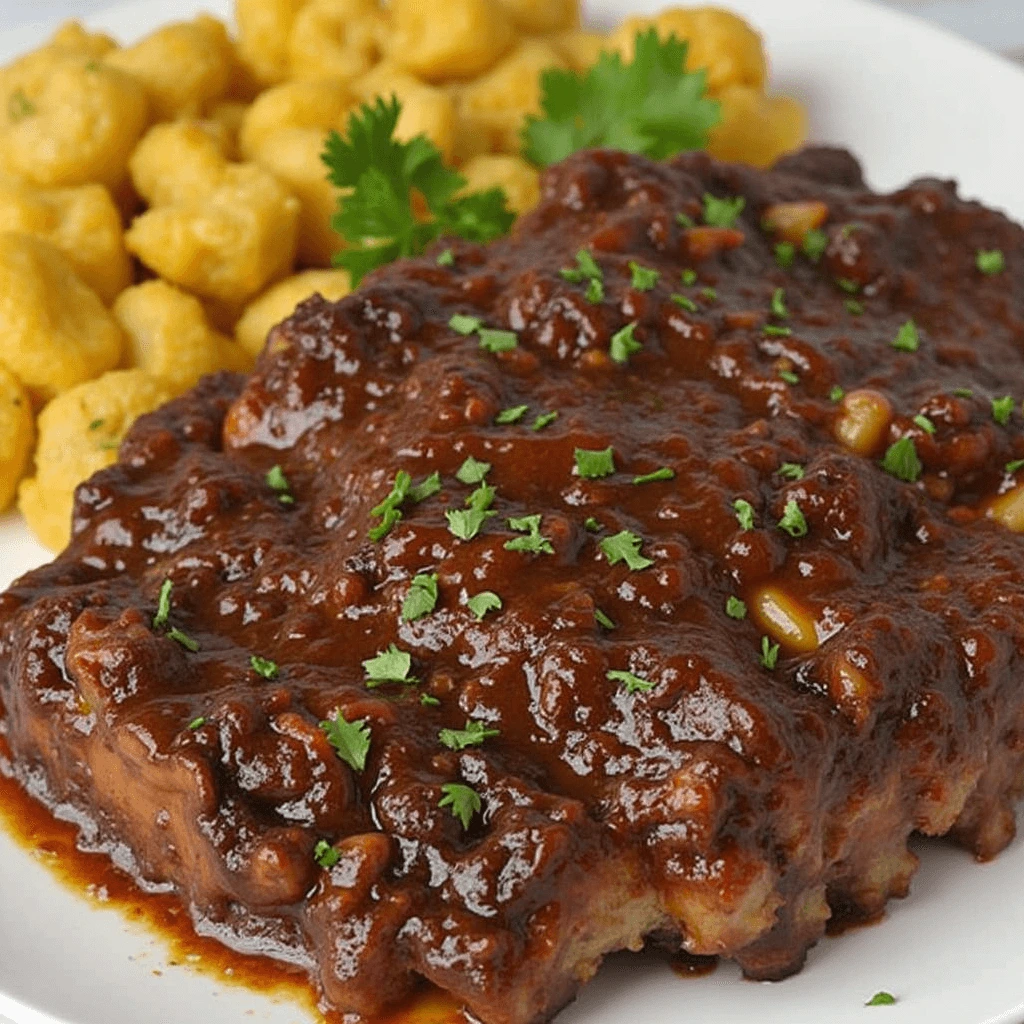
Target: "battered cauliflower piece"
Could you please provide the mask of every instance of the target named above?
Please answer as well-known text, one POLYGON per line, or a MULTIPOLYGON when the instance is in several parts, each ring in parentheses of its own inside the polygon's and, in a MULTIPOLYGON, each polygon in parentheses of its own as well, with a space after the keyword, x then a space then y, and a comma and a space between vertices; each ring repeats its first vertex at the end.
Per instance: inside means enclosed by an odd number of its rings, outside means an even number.
POLYGON ((290 75, 296 78, 329 78, 346 82, 362 75, 379 60, 386 27, 385 16, 375 0, 311 0, 295 17, 288 44, 290 75))
POLYGON ((254 359, 261 352, 272 327, 289 317, 301 302, 317 293, 330 301, 336 301, 346 296, 351 290, 349 275, 345 270, 311 270, 290 277, 274 286, 255 300, 246 308, 235 329, 235 336, 239 346, 254 359))
POLYGON ((415 75, 431 82, 473 78, 495 64, 514 45, 515 29, 506 11, 491 0, 446 0, 442 8, 419 0, 392 0, 390 7, 393 30, 386 44, 391 59, 415 75))
POLYGON ((38 53, 0 72, 0 171, 38 186, 57 187, 100 182, 115 192, 125 179, 128 158, 149 122, 148 101, 142 84, 121 70, 84 56, 65 56, 53 51, 38 53))
POLYGON ((18 379, 0 363, 0 512, 6 511, 15 497, 18 484, 24 473, 34 443, 34 422, 29 395, 18 379))
POLYGON ((100 32, 91 32, 85 29, 79 21, 71 20, 60 25, 44 48, 62 55, 83 56, 93 59, 100 59, 117 48, 117 43, 112 37, 100 32))
POLYGON ((146 37, 133 46, 110 53, 104 63, 129 73, 144 85, 154 117, 161 122, 183 116, 196 116, 225 95, 231 78, 234 52, 223 22, 207 15, 200 15, 192 21, 169 24, 146 37))
POLYGON ((242 302, 261 291, 269 283, 287 274, 295 260, 301 204, 265 169, 251 164, 226 164, 219 182, 211 188, 151 208, 136 219, 125 236, 128 249, 159 276, 199 295, 229 303, 242 302))
POLYGON ((119 444, 137 417, 153 410, 173 396, 167 385, 139 369, 113 371, 79 385, 50 402, 39 415, 34 475, 22 481, 18 491, 19 506, 31 529, 45 546, 56 552, 65 547, 70 537, 75 488, 93 474, 115 462, 119 444))
POLYGON ((214 190, 220 183, 228 166, 227 156, 231 142, 223 125, 215 121, 178 121, 156 125, 147 132, 132 155, 129 166, 132 183, 137 193, 152 207, 186 201, 190 198, 214 190))
POLYGON ((247 110, 243 118, 239 136, 240 151, 244 159, 254 159, 270 138, 282 131, 299 128, 326 131, 331 129, 344 130, 348 113, 354 106, 354 97, 344 83, 324 80, 320 81, 292 81, 269 89, 262 93, 247 110))
POLYGON ((608 40, 604 35, 594 32, 574 30, 552 35, 547 40, 570 69, 578 73, 584 72, 596 64, 602 51, 608 47, 608 40))
POLYGON ((238 42, 239 56, 254 78, 264 86, 279 83, 287 77, 289 72, 289 40, 296 17, 309 0, 236 0, 235 15, 239 35, 238 42))
POLYGON ((0 234, 0 359, 33 394, 47 400, 118 365, 124 347, 121 331, 97 294, 80 279, 69 262, 53 244, 31 235, 9 232, 0 234))
POLYGON ((460 172, 467 180, 466 192, 484 191, 496 187, 502 188, 507 196, 509 207, 518 214, 526 213, 540 201, 540 175, 536 168, 519 156, 486 154, 475 157, 460 168, 460 172))
POLYGON ((787 96, 770 96, 749 87, 737 85, 722 90, 718 97, 721 104, 722 120, 711 132, 708 145, 709 152, 720 160, 745 162, 764 169, 773 165, 779 157, 800 147, 806 139, 808 129, 807 112, 799 102, 787 96))
POLYGON ((580 23, 580 7, 579 0, 498 0, 500 6, 504 8, 518 30, 525 33, 540 34, 578 28, 580 23))
POLYGON ((97 293, 108 306, 121 291, 131 283, 131 266, 124 246, 121 216, 108 191, 101 185, 86 185, 62 189, 43 189, 21 184, 11 179, 0 179, 0 230, 26 233, 47 240, 63 253, 80 279, 97 293))
POLYGON ((216 331, 210 324, 200 301, 164 281, 152 280, 130 288, 122 293, 113 307, 113 313, 127 338, 127 363, 163 381, 174 395, 179 395, 194 386, 202 376, 221 370, 248 370, 252 364, 246 352, 233 341, 216 331))

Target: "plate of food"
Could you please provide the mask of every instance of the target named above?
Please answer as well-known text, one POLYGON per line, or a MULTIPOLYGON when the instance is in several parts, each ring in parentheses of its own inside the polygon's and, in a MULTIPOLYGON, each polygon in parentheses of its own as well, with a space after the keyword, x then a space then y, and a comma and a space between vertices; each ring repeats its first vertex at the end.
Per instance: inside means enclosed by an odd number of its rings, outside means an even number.
POLYGON ((621 1019, 809 1024, 820 1020, 1016 1024, 1024 1019, 1024 846, 1014 835, 1024 775, 1024 541, 1024 209, 1017 180, 1024 140, 1012 127, 1024 96, 1021 71, 937 29, 856 0, 791 0, 737 0, 728 11, 617 1, 450 0, 437 11, 415 0, 125 5, 82 25, 0 35, 0 488, 4 594, 0 598, 0 1011, 18 1024, 318 1022, 381 1024, 610 1024, 621 1019))

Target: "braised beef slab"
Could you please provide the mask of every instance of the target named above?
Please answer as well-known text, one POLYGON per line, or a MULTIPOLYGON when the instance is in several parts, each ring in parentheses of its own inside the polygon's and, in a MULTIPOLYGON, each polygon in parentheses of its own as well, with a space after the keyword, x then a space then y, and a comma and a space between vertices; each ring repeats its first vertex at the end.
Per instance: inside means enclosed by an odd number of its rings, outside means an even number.
POLYGON ((308 966, 330 1007, 371 1018, 423 977, 450 991, 487 1024, 542 1022, 570 999, 608 951, 656 941, 737 960, 752 978, 779 978, 797 969, 832 915, 870 916, 906 890, 916 862, 906 845, 910 833, 951 834, 986 858, 1014 836, 1014 801, 1024 787, 1024 545, 1015 460, 1024 457, 1024 268, 1021 229, 933 180, 877 196, 846 153, 818 149, 763 173, 690 154, 663 165, 612 152, 582 153, 546 173, 542 205, 489 248, 457 242, 380 271, 341 303, 311 299, 274 332, 251 378, 217 377, 136 425, 115 465, 79 488, 70 548, 0 598, 0 667, 8 766, 41 799, 79 815, 87 844, 106 847, 148 884, 172 883, 198 922, 230 943, 308 966), (341 742, 320 723, 352 723, 341 742))

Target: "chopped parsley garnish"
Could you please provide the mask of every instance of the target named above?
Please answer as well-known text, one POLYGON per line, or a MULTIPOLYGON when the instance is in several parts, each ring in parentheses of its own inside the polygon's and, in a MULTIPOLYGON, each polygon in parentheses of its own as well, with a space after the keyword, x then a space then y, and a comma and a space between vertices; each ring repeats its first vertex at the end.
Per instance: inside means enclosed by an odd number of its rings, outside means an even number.
POLYGON ((613 446, 600 450, 589 450, 576 448, 574 452, 575 465, 579 476, 588 479, 597 479, 612 475, 615 471, 613 446))
POLYGON ((703 298, 709 302, 713 302, 717 301, 717 290, 713 287, 707 286, 701 289, 700 293, 703 298))
POLYGON ((692 217, 685 213, 680 212, 675 215, 676 223, 685 229, 690 229, 696 226, 692 217))
POLYGON ((747 501, 743 499, 738 499, 733 502, 733 508, 740 526, 743 531, 748 531, 753 529, 755 524, 755 515, 753 506, 747 501))
POLYGON ((104 424, 105 420, 101 418, 99 419, 95 419, 91 422, 88 427, 89 431, 94 431, 100 429, 104 424))
POLYGON ((991 405, 992 417, 996 423, 1004 426, 1008 424, 1012 415, 1015 402, 1013 396, 1004 396, 1004 397, 992 400, 991 405))
POLYGON ((803 479, 805 472, 803 466, 799 464, 790 462, 784 462, 778 468, 777 473, 785 479, 795 481, 803 479))
POLYGON ((644 540, 638 535, 627 530, 623 530, 616 534, 599 541, 599 548, 612 566, 624 561, 630 570, 641 570, 655 564, 652 560, 639 553, 644 540))
POLYGON ((773 337, 787 337, 791 336, 793 332, 790 328, 777 326, 770 324, 763 325, 763 332, 766 336, 773 337))
POLYGON ((837 286, 843 291, 849 294, 854 295, 860 292, 860 286, 857 282, 850 279, 842 278, 837 278, 836 281, 837 286))
POLYGON ((495 418, 496 424, 506 425, 518 423, 523 417, 528 410, 529 406, 525 404, 505 409, 499 412, 495 418))
POLYGON ((544 167, 553 164, 580 150, 590 148, 613 148, 662 159, 682 151, 705 149, 711 129, 722 119, 720 103, 707 97, 707 72, 686 69, 689 46, 672 35, 662 42, 656 29, 636 33, 633 62, 626 64, 618 53, 602 51, 595 65, 583 73, 553 69, 541 73, 541 117, 528 116, 523 134, 523 155, 534 164, 544 167))
POLYGON ((917 454, 913 440, 908 436, 900 439, 888 447, 882 461, 882 467, 885 471, 899 479, 911 483, 916 482, 923 470, 923 466, 917 454))
POLYGON ((362 662, 366 677, 365 685, 371 688, 387 683, 398 683, 409 684, 416 681, 410 675, 412 660, 408 653, 400 650, 392 642, 386 650, 362 662))
POLYGON ((409 473, 400 469, 396 474, 391 490, 384 500, 370 511, 371 517, 380 518, 380 522, 368 531, 369 538, 376 542, 384 538, 402 517, 400 507, 407 498, 417 503, 437 493, 441 488, 440 474, 435 471, 414 487, 409 473))
POLYGON ((420 704, 423 706, 439 706, 441 702, 439 699, 428 693, 421 693, 420 698, 420 704))
POLYGON ((980 272, 988 276, 994 276, 1003 273, 1006 268, 1005 256, 1001 250, 978 250, 976 254, 976 266, 980 272))
POLYGON ((273 661, 257 655, 250 656, 250 667, 260 676, 265 679, 270 680, 276 679, 279 674, 279 666, 273 661))
POLYGON ((1005 472, 1009 474, 1014 474, 1024 466, 1024 459, 1018 459, 1006 463, 1005 467, 1005 472))
POLYGON ((449 321, 449 327, 460 335, 467 336, 479 330, 483 323, 481 319, 474 316, 463 314, 454 314, 449 321))
POLYGON ((772 315, 782 319, 788 318, 789 312, 785 302, 785 289, 781 288, 776 288, 773 294, 770 307, 772 315))
POLYGON ((501 598, 495 593, 491 591, 483 591, 467 599, 467 606, 478 621, 482 621, 489 612, 500 610, 503 606, 501 598))
POLYGON ((670 300, 688 312, 695 313, 699 311, 699 308, 694 300, 680 293, 674 293, 670 295, 670 300))
POLYGON ((595 608, 594 613, 594 618, 598 625, 608 630, 612 630, 616 628, 614 621, 605 613, 599 608, 595 608))
POLYGON ((635 485, 672 480, 675 476, 675 471, 669 467, 662 467, 646 474, 634 476, 633 483, 635 485))
POLYGON ((499 736, 500 730, 487 728, 485 722, 468 719, 463 730, 441 729, 438 735, 440 742, 445 746, 454 751, 461 751, 468 747, 480 745, 487 739, 499 736))
POLYGON ((659 271, 645 267, 633 261, 629 261, 628 265, 631 275, 631 287, 639 291, 650 291, 655 287, 661 275, 659 271))
POLYGON ((642 343, 635 339, 634 333, 637 325, 634 321, 622 328, 613 335, 610 342, 610 357, 619 364, 627 364, 631 356, 643 348, 642 343))
POLYGON ((896 998, 891 994, 885 991, 880 991, 874 994, 871 999, 865 1003, 865 1006, 870 1006, 893 1005, 897 1002, 896 998))
POLYGON ((479 347, 483 350, 493 354, 510 351, 518 347, 518 337, 515 332, 509 330, 485 328, 481 327, 478 332, 479 340, 479 347))
POLYGON ((325 732, 327 739, 339 758, 355 771, 365 770, 367 756, 371 745, 371 735, 367 719, 360 719, 349 722, 338 708, 334 717, 319 723, 321 729, 325 732))
POLYGON ((447 248, 440 253, 437 257, 436 262, 437 266, 449 267, 453 266, 455 262, 454 254, 452 248, 447 248))
POLYGON ((558 411, 550 411, 537 416, 531 426, 531 430, 538 432, 542 430, 553 423, 558 419, 559 415, 558 411))
POLYGON ((456 783, 444 783, 441 788, 443 796, 438 804, 439 809, 450 808, 453 815, 462 825, 463 829, 468 829, 474 815, 481 811, 482 805, 480 797, 474 790, 464 784, 456 783))
POLYGON ((267 473, 265 479, 266 483, 271 489, 277 493, 279 501, 283 504, 293 504, 295 500, 291 492, 291 488, 290 483, 283 471, 280 465, 274 465, 267 473))
POLYGON ((605 528, 595 517, 588 517, 584 523, 584 528, 590 532, 599 532, 605 528))
POLYGON ((470 485, 478 484, 484 481, 491 468, 491 463, 480 461, 470 454, 456 472, 456 479, 463 484, 470 485))
POLYGON ((806 232, 801 247, 803 253, 809 261, 816 264, 820 261, 828 248, 829 240, 827 233, 819 228, 812 228, 806 232))
POLYGON ((511 530, 527 534, 504 543, 505 550, 534 553, 554 554, 554 549, 549 539, 540 534, 540 528, 542 517, 539 513, 528 516, 508 519, 507 524, 511 530))
POLYGON ((790 269, 794 265, 796 254, 796 248, 791 242, 779 242, 774 248, 774 256, 777 263, 782 269, 790 269))
POLYGON ((728 229, 734 227, 746 204, 744 197, 718 198, 706 192, 703 197, 703 215, 704 223, 709 226, 728 229))
POLYGON ((162 583, 158 598, 157 610, 152 621, 153 628, 157 630, 161 630, 165 628, 168 622, 171 606, 171 596, 173 588, 173 582, 169 579, 165 579, 162 583))
POLYGON ((800 377, 795 373, 788 370, 778 370, 778 377, 785 382, 791 385, 795 385, 799 383, 800 377))
POLYGON ((430 613, 435 609, 438 598, 438 577, 436 573, 430 574, 422 573, 414 576, 410 584, 410 588, 404 600, 401 615, 403 621, 409 622, 414 621, 430 613))
POLYGON ((421 482, 410 487, 407 494, 407 498, 413 502, 418 503, 438 493, 441 489, 441 482, 440 473, 436 471, 426 477, 421 482))
POLYGON ((475 507, 470 508, 449 510, 445 513, 448 524, 449 532, 459 539, 465 541, 471 540, 477 536, 485 523, 498 513, 483 508, 475 507))
POLYGON ((330 182, 342 191, 332 227, 347 243, 335 257, 335 263, 349 271, 354 288, 367 273, 398 258, 419 255, 438 237, 453 236, 484 243, 507 233, 515 218, 500 187, 463 195, 467 181, 461 174, 446 166, 438 149, 423 133, 406 142, 393 137, 402 108, 395 96, 387 100, 378 97, 373 105, 365 104, 349 116, 346 137, 332 131, 327 137, 323 158, 330 182))
POLYGON ((172 627, 166 634, 168 638, 176 642, 192 653, 197 653, 200 649, 200 644, 177 627, 172 627))
POLYGON ((831 402, 838 403, 845 397, 845 390, 839 385, 833 385, 829 393, 829 398, 831 402))
POLYGON ((682 271, 681 278, 682 281, 685 286, 689 287, 695 284, 698 279, 698 275, 696 271, 691 268, 689 268, 682 271))
POLYGON ((768 636, 763 636, 761 643, 761 650, 759 662, 762 667, 768 670, 774 670, 777 664, 780 648, 778 644, 772 644, 768 636))
POLYGON ((896 336, 891 343, 891 347, 900 351, 911 352, 917 352, 920 342, 919 332, 915 322, 912 318, 901 326, 896 336))
POLYGON ((337 865, 341 858, 341 855, 327 840, 321 839, 316 844, 313 851, 314 861, 322 868, 329 869, 337 865))
POLYGON ((608 670, 605 677, 610 681, 624 685, 628 694, 632 695, 638 692, 646 692, 652 690, 656 684, 627 671, 617 670, 608 670))
POLYGON ((951 392, 954 396, 962 398, 970 398, 974 397, 974 391, 969 388, 956 388, 951 392))
POLYGON ((913 417, 912 422, 931 436, 936 433, 936 428, 933 422, 926 416, 922 414, 918 414, 913 417))
POLYGON ((726 603, 725 609, 727 616, 733 619, 740 620, 745 619, 747 612, 747 606, 742 600, 734 596, 729 596, 726 603))
POLYGON ((16 89, 10 96, 8 102, 8 113, 10 120, 17 122, 36 113, 36 107, 28 98, 22 89, 16 89))
POLYGON ((862 301, 852 298, 847 298, 844 302, 844 306, 849 313, 854 316, 862 316, 865 312, 865 307, 862 301))
POLYGON ((571 283, 578 283, 587 282, 586 297, 588 301, 595 304, 600 302, 604 299, 603 271, 588 249, 580 249, 576 255, 576 268, 564 268, 559 271, 560 276, 565 280, 571 283))
POLYGON ((482 483, 478 487, 473 490, 467 498, 465 504, 468 508, 483 511, 489 509, 493 503, 494 498, 496 494, 496 487, 482 483))
POLYGON ((188 730, 194 731, 206 724, 207 719, 203 716, 199 716, 191 721, 188 725, 188 730))
POLYGON ((804 537, 808 532, 808 527, 805 517, 795 499, 790 499, 785 506, 783 515, 777 525, 781 529, 794 538, 804 537))
POLYGON ((595 278, 588 281, 585 292, 585 296, 588 301, 593 304, 598 304, 603 300, 605 295, 603 282, 595 278))

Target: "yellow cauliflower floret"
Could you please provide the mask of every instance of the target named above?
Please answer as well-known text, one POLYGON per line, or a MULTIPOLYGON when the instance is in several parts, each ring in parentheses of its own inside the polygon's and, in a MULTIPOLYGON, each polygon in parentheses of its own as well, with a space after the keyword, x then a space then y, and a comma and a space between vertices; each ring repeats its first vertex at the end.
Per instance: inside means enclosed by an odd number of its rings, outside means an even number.
POLYGON ((391 59, 414 74, 431 82, 471 78, 486 71, 513 45, 516 30, 506 12, 490 0, 446 0, 443 8, 418 0, 393 0, 390 6, 393 30, 385 45, 391 59))
POLYGON ((261 352, 272 327, 286 319, 302 301, 317 293, 331 301, 336 301, 349 293, 351 287, 348 272, 341 270, 311 270, 293 276, 282 281, 257 298, 246 308, 235 329, 235 335, 239 345, 254 359, 261 352))
POLYGON ((763 90, 767 73, 767 65, 760 35, 743 19, 730 11, 711 7, 669 9, 652 18, 644 17, 627 18, 609 38, 609 48, 618 51, 627 59, 632 59, 636 33, 655 27, 663 40, 671 34, 689 42, 688 69, 703 68, 707 70, 709 90, 715 93, 730 85, 744 85, 763 90))
POLYGON ((484 76, 462 88, 459 96, 458 109, 461 125, 465 125, 467 131, 484 134, 489 151, 516 154, 521 150, 521 134, 526 114, 539 114, 541 93, 540 76, 545 69, 565 67, 564 61, 552 46, 543 40, 527 39, 484 76))
POLYGON ((42 543, 54 551, 62 549, 69 540, 75 487, 116 460, 118 445, 136 419, 167 401, 172 396, 167 386, 140 369, 114 371, 79 385, 50 402, 39 415, 34 475, 21 483, 18 493, 19 506, 30 527, 42 543))
POLYGON ((498 0, 518 29, 524 33, 539 34, 577 28, 580 23, 580 7, 579 0, 498 0))
POLYGON ((196 294, 230 303, 243 301, 261 291, 267 284, 287 274, 295 260, 300 204, 270 173, 253 164, 228 164, 215 188, 164 205, 156 206, 136 218, 125 237, 128 249, 160 276, 196 294))
POLYGON ((194 386, 202 376, 222 370, 248 369, 249 361, 244 350, 212 327, 199 300, 163 281, 152 280, 128 289, 121 294, 112 310, 127 339, 127 360, 130 365, 164 381, 174 394, 180 394, 194 386))
POLYGON ((95 292, 80 280, 65 257, 52 244, 27 234, 0 233, 0 361, 13 371, 31 392, 48 399, 119 364, 123 340, 119 328, 95 292))
POLYGON ((238 28, 238 54, 256 80, 265 85, 271 85, 283 81, 289 73, 289 40, 296 17, 308 0, 236 0, 235 15, 238 28))
POLYGON ((228 166, 227 153, 230 141, 221 123, 210 121, 178 121, 154 126, 143 138, 133 153, 129 165, 132 182, 136 191, 151 206, 159 206, 189 199, 212 190, 220 183, 228 166))
POLYGON ((107 305, 131 282, 131 267, 123 242, 121 217, 108 191, 101 185, 86 185, 63 189, 41 189, 0 178, 0 230, 31 234, 49 241, 62 252, 83 282, 94 290, 107 305))
POLYGON ((364 74, 380 57, 380 45, 385 32, 385 17, 375 0, 311 0, 296 16, 288 43, 290 74, 296 78, 330 78, 345 82, 364 74))
POLYGON ((578 30, 574 30, 551 36, 547 40, 571 70, 582 73, 596 64, 601 53, 609 45, 606 37, 600 33, 578 30))
POLYGON ((34 438, 34 422, 29 395, 18 379, 0 363, 0 512, 5 511, 13 500, 31 454, 34 438))
POLYGON ((299 128, 327 130, 345 128, 347 115, 354 102, 352 95, 344 84, 333 80, 288 82, 269 89, 262 93, 247 110, 242 122, 239 138, 240 151, 244 159, 252 159, 270 138, 283 130, 299 128))
POLYGON ((708 149, 711 154, 722 160, 741 161, 760 167, 769 167, 781 156, 800 147, 806 139, 808 127, 806 110, 798 101, 786 96, 767 96, 758 90, 743 86, 732 86, 719 93, 722 110, 722 120, 711 132, 708 149))
POLYGON ((192 21, 166 25, 130 47, 115 51, 105 58, 105 63, 131 74, 144 85, 154 117, 158 120, 169 120, 182 116, 196 116, 225 95, 231 77, 234 54, 225 26, 218 20, 207 15, 201 15, 192 21))
POLYGON ((521 157, 501 154, 484 154, 474 158, 460 168, 460 172, 467 180, 466 192, 484 191, 496 187, 502 188, 508 198, 508 206, 518 214, 526 213, 539 203, 540 196, 540 176, 538 170, 521 157))
POLYGON ((128 157, 148 123, 148 102, 142 85, 126 73, 89 58, 56 55, 0 71, 0 170, 27 182, 43 186, 67 186, 97 182, 115 190, 124 180, 128 157))
POLYGON ((77 20, 64 22, 55 32, 44 48, 66 55, 83 56, 94 59, 100 59, 117 48, 117 44, 113 38, 103 33, 87 31, 77 20))
POLYGON ((249 108, 247 104, 238 101, 227 100, 214 104, 207 113, 207 125, 216 126, 216 133, 223 141, 226 157, 231 160, 238 160, 240 156, 239 137, 244 120, 249 108))

